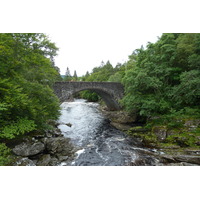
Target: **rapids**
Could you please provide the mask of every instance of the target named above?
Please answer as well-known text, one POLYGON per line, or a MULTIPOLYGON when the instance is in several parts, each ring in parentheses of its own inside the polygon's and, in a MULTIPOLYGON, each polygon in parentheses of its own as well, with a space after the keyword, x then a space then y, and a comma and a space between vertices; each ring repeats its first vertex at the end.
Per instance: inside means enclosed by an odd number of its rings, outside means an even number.
POLYGON ((82 166, 119 166, 142 165, 157 165, 159 161, 153 156, 151 150, 137 147, 133 141, 124 133, 111 126, 108 119, 102 114, 98 108, 99 104, 95 103, 89 103, 82 99, 78 99, 73 102, 65 102, 61 104, 61 115, 58 121, 59 125, 58 127, 61 131, 64 137, 70 138, 74 146, 78 149, 76 153, 76 158, 72 162, 68 163, 63 162, 61 165, 82 166))

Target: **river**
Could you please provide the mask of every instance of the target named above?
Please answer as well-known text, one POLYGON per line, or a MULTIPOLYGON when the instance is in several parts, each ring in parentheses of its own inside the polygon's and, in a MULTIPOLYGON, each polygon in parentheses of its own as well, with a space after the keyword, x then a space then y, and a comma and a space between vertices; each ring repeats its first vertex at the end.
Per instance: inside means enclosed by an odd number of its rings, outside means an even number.
POLYGON ((75 166, 120 166, 155 165, 159 165, 159 160, 153 156, 152 149, 147 149, 138 147, 137 144, 124 133, 111 126, 108 119, 106 119, 99 109, 99 104, 87 102, 82 99, 78 99, 73 102, 65 102, 61 104, 61 115, 58 121, 59 125, 58 127, 61 131, 64 137, 70 138, 74 146, 78 149, 76 153, 76 158, 68 163, 64 162, 60 165, 75 166))

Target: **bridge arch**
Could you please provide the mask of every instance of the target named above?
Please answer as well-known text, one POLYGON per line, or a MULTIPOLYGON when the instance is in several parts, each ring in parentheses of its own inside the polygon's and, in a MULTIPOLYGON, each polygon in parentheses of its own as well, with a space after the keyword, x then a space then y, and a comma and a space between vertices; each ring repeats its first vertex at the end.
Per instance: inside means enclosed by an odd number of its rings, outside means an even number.
POLYGON ((123 87, 120 83, 108 82, 56 82, 54 86, 54 90, 56 95, 57 95, 61 102, 63 102, 69 100, 73 95, 74 94, 84 90, 89 90, 93 92, 95 92, 100 96, 101 96, 103 100, 106 104, 109 110, 119 110, 120 108, 120 106, 118 102, 123 96, 123 91, 124 93, 123 87))

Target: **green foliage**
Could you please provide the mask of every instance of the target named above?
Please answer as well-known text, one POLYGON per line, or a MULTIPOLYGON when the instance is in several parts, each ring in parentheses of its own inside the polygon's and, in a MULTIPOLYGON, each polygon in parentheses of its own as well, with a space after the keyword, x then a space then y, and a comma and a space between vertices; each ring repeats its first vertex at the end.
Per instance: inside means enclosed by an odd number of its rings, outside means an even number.
POLYGON ((119 72, 116 72, 116 73, 110 76, 108 80, 108 82, 121 82, 122 80, 123 75, 119 72))
POLYGON ((0 166, 3 166, 8 165, 11 160, 9 156, 10 156, 10 150, 4 143, 0 143, 0 166))
POLYGON ((198 105, 196 103, 200 101, 200 70, 192 70, 185 72, 181 73, 180 78, 180 84, 175 86, 174 87, 171 95, 174 101, 175 101, 175 105, 177 105, 177 107, 198 105))
POLYGON ((195 132, 189 131, 191 132, 184 132, 176 134, 171 135, 167 137, 166 142, 173 144, 177 144, 182 147, 198 147, 197 142, 199 142, 200 132, 195 132))
POLYGON ((87 99, 88 101, 95 102, 99 101, 100 97, 94 92, 88 91, 89 90, 85 90, 80 92, 80 97, 84 99, 87 99))
POLYGON ((0 138, 5 138, 10 139, 22 134, 38 129, 43 129, 46 125, 47 121, 58 118, 59 114, 59 104, 58 99, 51 88, 53 86, 54 82, 61 79, 58 68, 54 65, 54 57, 58 49, 54 43, 50 42, 46 35, 38 33, 24 34, 11 33, 7 34, 0 34, 0 77, 1 75, 0 84, 0 138))
POLYGON ((73 78, 74 81, 78 81, 78 77, 75 69, 74 73, 73 78))
POLYGON ((108 81, 109 77, 114 74, 114 70, 112 65, 111 65, 109 61, 108 60, 106 64, 102 63, 101 66, 93 68, 93 70, 91 74, 90 74, 85 81, 95 82, 95 81, 99 82, 108 81))
POLYGON ((2 111, 6 111, 9 106, 8 104, 4 103, 0 103, 0 112, 1 110, 0 115, 2 114, 2 111))
POLYGON ((134 127, 130 128, 127 132, 127 134, 133 137, 138 138, 141 140, 142 140, 143 143, 148 146, 152 144, 154 144, 154 145, 158 143, 156 135, 147 130, 146 130, 142 127, 134 127))
POLYGON ((65 81, 71 81, 72 79, 72 78, 69 68, 67 66, 66 72, 64 78, 65 81))
POLYGON ((29 94, 29 100, 30 104, 28 105, 29 107, 29 111, 28 115, 34 120, 37 125, 38 128, 43 129, 43 124, 46 128, 46 122, 49 120, 55 120, 58 118, 60 111, 59 113, 60 108, 59 105, 59 101, 57 97, 54 94, 51 88, 47 86, 45 87, 44 88, 41 84, 28 82, 24 87, 24 91, 29 94))
POLYGON ((155 127, 166 127, 167 135, 167 137, 163 142, 159 143, 160 148, 161 147, 173 146, 190 147, 198 147, 199 144, 198 144, 200 136, 200 127, 198 127, 200 115, 199 109, 191 108, 185 107, 187 108, 184 108, 179 111, 171 110, 171 113, 169 114, 162 115, 158 117, 153 118, 148 121, 145 127, 145 128, 153 131, 155 127))
MULTIPOLYGON (((86 75, 81 78, 82 81, 97 82, 121 82, 122 79, 125 74, 125 69, 127 68, 125 64, 121 65, 119 62, 114 69, 112 65, 111 65, 109 61, 107 61, 107 63, 102 62, 100 66, 98 67, 93 68, 92 72, 90 75, 88 71, 86 74, 86 75)), ((85 91, 81 92, 81 97, 86 99, 90 101, 96 101, 100 100, 100 97, 95 93, 91 91, 85 91)))
POLYGON ((154 44, 150 43, 147 45, 147 49, 142 48, 137 50, 130 56, 126 66, 130 66, 122 81, 125 87, 125 95, 122 101, 122 103, 125 107, 127 111, 132 112, 136 110, 139 115, 148 118, 154 116, 167 115, 171 114, 173 110, 179 111, 185 107, 197 109, 199 110, 200 92, 200 50, 199 46, 200 42, 200 34, 175 34, 172 33, 168 34, 163 34, 159 40, 154 44))
POLYGON ((168 127, 166 128, 168 129, 178 129, 183 128, 183 126, 185 122, 185 120, 192 119, 199 119, 200 117, 200 113, 198 108, 190 108, 186 107, 178 111, 174 110, 170 110, 172 111, 168 114, 161 115, 153 118, 153 117, 147 121, 146 128, 150 129, 154 126, 159 125, 168 127))
POLYGON ((27 132, 28 132, 32 131, 36 129, 36 126, 33 120, 21 119, 20 118, 17 122, 13 122, 13 123, 10 122, 7 126, 3 127, 1 127, 0 131, 1 135, 0 133, 0 138, 12 139, 16 137, 17 135, 21 135, 27 132))

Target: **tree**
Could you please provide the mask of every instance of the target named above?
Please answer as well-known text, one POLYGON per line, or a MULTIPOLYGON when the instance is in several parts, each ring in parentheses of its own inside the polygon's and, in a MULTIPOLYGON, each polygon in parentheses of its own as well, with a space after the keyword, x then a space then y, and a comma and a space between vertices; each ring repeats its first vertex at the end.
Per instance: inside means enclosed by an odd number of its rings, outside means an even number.
POLYGON ((87 71, 85 75, 85 77, 88 77, 90 75, 88 71, 87 71))
POLYGON ((47 121, 57 119, 60 113, 59 110, 59 104, 58 99, 53 92, 52 87, 55 81, 58 80, 59 73, 53 62, 53 57, 55 56, 58 49, 54 43, 50 42, 46 35, 38 33, 36 34, 32 33, 21 34, 10 33, 8 34, 0 34, 0 74, 1 78, 0 83, 0 138, 13 138, 21 134, 27 133, 34 130, 39 130, 47 128, 47 121))
POLYGON ((74 82, 75 81, 79 80, 78 79, 78 77, 75 69, 73 77, 74 82))
POLYGON ((199 92, 200 85, 199 80, 199 69, 200 53, 199 49, 200 39, 200 34, 176 34, 170 33, 168 34, 163 34, 159 40, 155 43, 150 43, 147 45, 147 49, 141 48, 134 52, 129 58, 127 65, 131 66, 127 72, 123 80, 123 83, 125 87, 125 95, 122 101, 127 110, 131 112, 136 110, 140 116, 151 117, 149 116, 164 114, 168 114, 173 110, 179 110, 185 107, 195 108, 199 106, 200 95, 199 92))
MULTIPOLYGON (((104 81, 115 82, 121 82, 121 81, 125 74, 126 64, 119 64, 119 62, 115 68, 113 68, 113 67, 109 61, 106 62, 106 64, 102 61, 100 66, 98 67, 93 68, 92 73, 90 74, 87 72, 85 76, 82 77, 82 80, 85 81, 95 82, 96 81, 100 82, 104 81)), ((97 101, 101 98, 98 95, 89 91, 85 92, 82 92, 81 95, 82 98, 85 98, 89 100, 97 101)))
POLYGON ((122 74, 120 72, 116 72, 115 74, 110 76, 108 80, 108 82, 121 82, 122 80, 122 74))
POLYGON ((71 76, 69 68, 67 67, 64 79, 66 81, 71 81, 72 80, 72 76, 71 76))
POLYGON ((111 65, 109 61, 108 60, 106 64, 103 63, 103 61, 99 67, 97 67, 93 68, 92 72, 88 78, 87 77, 87 81, 91 81, 92 82, 97 81, 101 82, 104 81, 108 81, 109 77, 115 73, 113 66, 111 65))

